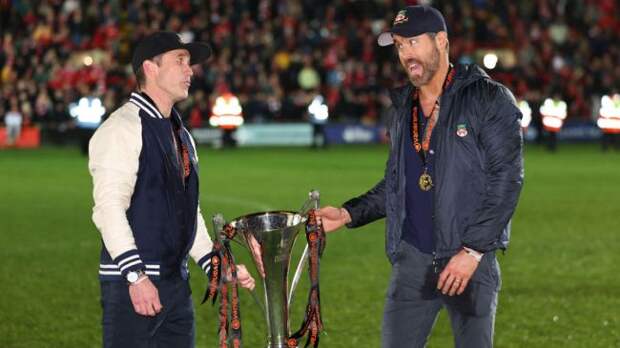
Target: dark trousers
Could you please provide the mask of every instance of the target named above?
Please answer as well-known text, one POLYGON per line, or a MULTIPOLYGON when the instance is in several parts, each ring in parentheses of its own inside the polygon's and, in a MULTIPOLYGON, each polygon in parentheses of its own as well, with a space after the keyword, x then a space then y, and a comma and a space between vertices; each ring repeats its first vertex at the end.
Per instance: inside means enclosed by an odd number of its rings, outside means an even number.
POLYGON ((483 347, 492 347, 495 315, 500 281, 499 267, 494 253, 485 254, 466 289, 461 295, 449 296, 441 294, 436 288, 438 277, 447 260, 442 264, 434 263, 433 256, 421 252, 404 240, 400 245, 393 268, 385 303, 382 333, 382 348, 411 348, 424 347, 441 308, 445 306, 450 317, 456 348, 483 347))
POLYGON ((124 282, 101 281, 101 290, 103 314, 102 324, 103 328, 103 348, 156 348, 168 347, 181 348, 194 347, 194 339, 195 335, 193 307, 189 282, 180 278, 169 279, 153 281, 158 290, 163 309, 160 313, 153 317, 142 316, 135 312, 129 296, 128 285, 124 282))

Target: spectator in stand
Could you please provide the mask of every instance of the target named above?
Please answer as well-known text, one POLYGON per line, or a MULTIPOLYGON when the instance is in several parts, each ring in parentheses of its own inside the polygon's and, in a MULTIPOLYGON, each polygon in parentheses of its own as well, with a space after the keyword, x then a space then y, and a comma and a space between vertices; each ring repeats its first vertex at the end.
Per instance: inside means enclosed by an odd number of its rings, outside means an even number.
POLYGON ((23 119, 23 117, 18 108, 18 103, 17 98, 12 98, 10 103, 11 107, 4 117, 4 122, 6 126, 7 138, 7 145, 12 146, 16 143, 20 136, 23 119))
MULTIPOLYGON (((214 0, 208 2, 162 1, 157 6, 142 2, 63 1, 43 0, 34 7, 31 2, 0 2, 0 80, 5 110, 10 107, 8 100, 22 91, 13 89, 22 81, 35 81, 35 86, 26 91, 32 110, 39 94, 48 94, 53 105, 51 109, 63 109, 80 97, 75 91, 81 81, 102 96, 113 90, 113 106, 119 106, 136 85, 129 67, 130 47, 147 34, 162 29, 179 31, 183 38, 210 42, 217 50, 209 68, 196 68, 188 111, 194 109, 198 90, 210 99, 221 94, 221 88, 234 92, 249 110, 257 110, 260 116, 246 115, 248 120, 301 120, 297 96, 303 87, 297 77, 313 70, 320 77, 316 90, 326 97, 334 120, 376 122, 387 106, 381 91, 406 83, 406 76, 392 65, 393 50, 375 47, 372 38, 389 24, 391 14, 401 6, 401 1, 260 0, 252 2, 234 2, 214 0), (257 78, 260 92, 246 86, 249 76, 257 78), (79 57, 88 52, 94 61, 88 67, 79 57), (65 98, 53 98, 57 89, 62 89, 65 98), (376 111, 366 112, 371 105, 376 111)), ((451 61, 462 63, 474 62, 478 49, 504 49, 514 56, 513 62, 502 60, 489 74, 516 92, 519 99, 548 97, 554 84, 559 86, 559 95, 569 103, 569 118, 591 119, 600 96, 620 87, 620 24, 618 2, 613 0, 512 2, 507 0, 463 2, 452 0, 432 2, 445 16, 451 32, 451 61)), ((34 120, 46 127, 66 127, 50 118, 40 118, 35 115, 34 120)))

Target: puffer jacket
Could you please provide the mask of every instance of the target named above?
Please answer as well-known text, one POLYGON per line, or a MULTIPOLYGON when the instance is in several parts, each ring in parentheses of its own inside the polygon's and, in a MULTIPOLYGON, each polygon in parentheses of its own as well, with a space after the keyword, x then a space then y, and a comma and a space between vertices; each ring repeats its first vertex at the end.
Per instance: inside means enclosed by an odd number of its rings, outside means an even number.
MULTIPOLYGON (((507 248, 510 235, 510 220, 515 210, 523 182, 524 175, 522 155, 522 132, 520 124, 521 114, 510 91, 504 86, 494 81, 481 69, 474 65, 457 65, 453 82, 441 96, 439 118, 432 135, 436 141, 434 172, 434 204, 433 223, 436 248, 434 254, 436 258, 447 258, 453 256, 464 246, 483 252, 507 248)), ((391 91, 392 106, 387 128, 390 140, 390 150, 383 179, 369 191, 344 203, 343 207, 350 213, 352 220, 347 227, 358 227, 386 216, 386 253, 392 263, 401 238, 405 213, 405 140, 409 133, 407 120, 411 117, 413 86, 407 85, 391 91)))

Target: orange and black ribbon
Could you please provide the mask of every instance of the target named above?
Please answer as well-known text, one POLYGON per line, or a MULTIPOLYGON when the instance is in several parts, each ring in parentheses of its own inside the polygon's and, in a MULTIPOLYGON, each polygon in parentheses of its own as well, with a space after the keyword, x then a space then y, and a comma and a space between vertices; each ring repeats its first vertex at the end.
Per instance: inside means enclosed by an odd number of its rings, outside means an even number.
POLYGON ((309 216, 306 225, 306 236, 309 249, 309 265, 310 287, 307 308, 306 306, 305 316, 300 329, 291 336, 287 343, 289 348, 296 348, 300 339, 307 334, 309 334, 304 347, 318 347, 320 333, 323 329, 320 306, 319 272, 320 258, 325 248, 326 242, 325 233, 323 228, 316 218, 316 212, 314 209, 309 212, 309 216))
MULTIPOLYGON (((441 95, 437 98, 430 113, 428 115, 424 115, 427 121, 423 136, 422 143, 420 141, 418 113, 419 97, 419 89, 415 88, 413 95, 412 126, 412 138, 413 146, 417 152, 421 154, 426 167, 426 159, 430 146, 431 138, 433 130, 438 120, 440 108, 440 99, 441 95)), ((450 64, 449 69, 444 80, 441 93, 443 94, 451 84, 457 70, 450 64)))
POLYGON ((229 346, 235 348, 241 348, 242 337, 241 324, 241 319, 236 267, 229 243, 229 239, 232 239, 237 232, 231 225, 226 225, 223 232, 226 238, 223 242, 218 240, 214 242, 213 250, 214 254, 211 259, 211 266, 212 268, 209 281, 209 285, 202 303, 206 302, 211 297, 213 305, 220 294, 219 321, 219 327, 218 331, 219 343, 219 348, 228 348, 229 346), (230 275, 230 279, 222 276, 223 274, 230 275))

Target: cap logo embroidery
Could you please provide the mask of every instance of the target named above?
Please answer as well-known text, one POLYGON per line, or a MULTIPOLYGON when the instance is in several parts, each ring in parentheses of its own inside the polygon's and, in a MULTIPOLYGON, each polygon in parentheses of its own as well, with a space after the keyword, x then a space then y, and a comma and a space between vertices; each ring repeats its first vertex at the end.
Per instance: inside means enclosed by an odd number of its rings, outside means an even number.
POLYGON ((393 25, 395 25, 403 23, 408 21, 408 18, 406 14, 406 10, 402 10, 398 12, 393 22, 393 25))

